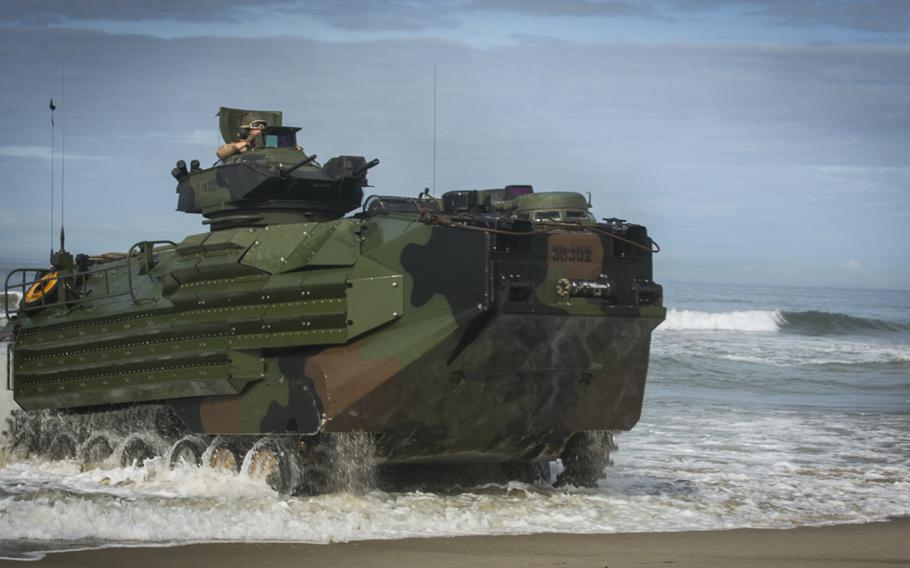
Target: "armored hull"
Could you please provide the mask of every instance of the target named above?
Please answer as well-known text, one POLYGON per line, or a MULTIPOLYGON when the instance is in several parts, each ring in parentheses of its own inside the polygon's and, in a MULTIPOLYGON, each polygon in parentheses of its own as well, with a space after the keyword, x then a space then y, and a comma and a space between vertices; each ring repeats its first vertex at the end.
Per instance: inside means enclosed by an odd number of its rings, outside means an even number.
MULTIPOLYGON (((618 221, 573 223, 550 219, 546 224, 501 207, 451 200, 378 198, 353 217, 324 219, 326 208, 294 207, 275 208, 272 191, 291 201, 301 185, 301 202, 332 202, 305 181, 337 179, 346 204, 359 192, 355 169, 360 161, 337 174, 317 165, 301 167, 282 190, 286 162, 276 166, 274 178, 239 189, 218 167, 181 179, 181 203, 194 210, 205 200, 191 192, 218 184, 232 186, 232 199, 245 204, 238 212, 220 205, 210 214, 213 230, 173 243, 141 242, 119 258, 58 267, 56 292, 22 305, 16 315, 11 365, 16 400, 25 411, 58 410, 62 415, 112 412, 149 404, 170 416, 158 433, 172 440, 189 439, 198 460, 204 446, 219 440, 226 452, 255 451, 263 435, 294 451, 269 450, 273 459, 297 470, 321 439, 332 434, 368 433, 378 461, 385 464, 538 463, 565 455, 579 433, 630 429, 637 421, 642 408, 651 331, 664 319, 660 290, 651 275, 652 242, 643 227, 618 221), (269 204, 250 213, 250 194, 269 204)), ((59 429, 44 438, 64 437, 65 454, 83 452, 92 430, 59 429)), ((278 489, 294 492, 302 474, 283 471, 278 489)), ((11 273, 29 293, 42 271, 11 273)))

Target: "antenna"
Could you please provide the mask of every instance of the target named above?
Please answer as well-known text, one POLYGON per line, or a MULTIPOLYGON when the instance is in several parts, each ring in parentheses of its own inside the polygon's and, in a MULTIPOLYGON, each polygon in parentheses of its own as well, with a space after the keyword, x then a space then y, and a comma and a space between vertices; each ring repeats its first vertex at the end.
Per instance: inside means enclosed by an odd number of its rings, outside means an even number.
POLYGON ((433 181, 432 186, 434 196, 436 193, 437 156, 437 67, 434 62, 433 73, 433 181))
POLYGON ((54 180, 55 142, 55 132, 54 113, 56 106, 53 96, 49 104, 51 123, 51 173, 50 196, 50 226, 51 248, 51 256, 53 256, 54 248, 54 213, 55 209, 54 204, 54 180))
POLYGON ((64 205, 65 191, 65 151, 66 129, 66 118, 67 110, 65 98, 65 65, 61 63, 61 73, 62 93, 61 104, 63 109, 61 118, 62 122, 61 160, 61 214, 60 243, 60 251, 65 251, 64 215, 65 211, 64 205))

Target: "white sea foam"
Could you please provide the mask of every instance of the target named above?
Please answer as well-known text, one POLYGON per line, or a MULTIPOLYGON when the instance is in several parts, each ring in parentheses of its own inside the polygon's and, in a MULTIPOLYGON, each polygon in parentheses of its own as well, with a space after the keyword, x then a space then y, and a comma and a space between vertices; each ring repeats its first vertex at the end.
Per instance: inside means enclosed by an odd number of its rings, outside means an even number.
POLYGON ((6 316, 6 307, 8 306, 11 308, 18 305, 23 295, 17 291, 4 292, 0 291, 0 329, 8 323, 6 316))
MULTIPOLYGON (((905 333, 812 334, 817 327, 824 332, 830 313, 764 310, 713 312, 674 309, 654 336, 649 385, 641 423, 619 437, 620 449, 598 490, 556 490, 514 483, 443 494, 416 491, 329 495, 311 498, 283 498, 256 481, 232 474, 188 467, 169 470, 163 460, 153 460, 142 468, 120 468, 82 472, 77 464, 0 459, 0 540, 32 539, 50 542, 163 543, 228 540, 324 542, 367 539, 546 532, 603 532, 668 531, 749 527, 765 528, 877 521, 910 514, 910 408, 902 362, 910 360, 910 346, 905 333), (842 370, 816 366, 829 363, 849 365, 842 370), (899 363, 880 370, 866 363, 899 363)), ((904 322, 908 318, 885 312, 864 315, 904 322)), ((818 310, 838 309, 830 301, 818 310)))
POLYGON ((724 312, 717 313, 700 311, 669 309, 666 320, 661 326, 663 330, 701 330, 724 331, 767 332, 778 331, 786 321, 780 311, 774 310, 755 310, 724 312))
POLYGON ((663 325, 655 332, 652 344, 652 357, 668 356, 693 360, 721 359, 784 367, 835 364, 847 365, 868 364, 897 364, 910 362, 910 346, 902 336, 869 337, 813 336, 793 334, 750 332, 734 332, 718 333, 718 329, 689 329, 682 333, 679 328, 664 329, 663 325))
POLYGON ((0 539, 166 543, 220 540, 327 542, 391 538, 546 532, 596 533, 791 526, 873 521, 910 513, 910 441, 906 440, 907 417, 851 417, 834 424, 829 418, 799 412, 747 413, 719 408, 707 413, 668 405, 650 408, 650 414, 660 420, 645 420, 631 433, 620 436, 621 448, 599 489, 559 491, 516 483, 478 488, 450 495, 416 491, 392 493, 377 490, 361 495, 344 493, 310 498, 283 498, 244 476, 188 467, 171 470, 159 459, 143 467, 81 472, 76 464, 21 461, 0 468, 0 539))

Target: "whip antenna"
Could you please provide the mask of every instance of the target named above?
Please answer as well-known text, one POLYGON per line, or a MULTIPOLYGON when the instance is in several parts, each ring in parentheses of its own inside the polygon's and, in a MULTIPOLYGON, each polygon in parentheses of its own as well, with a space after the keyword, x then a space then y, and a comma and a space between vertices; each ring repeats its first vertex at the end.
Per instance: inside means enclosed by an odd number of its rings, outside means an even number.
POLYGON ((49 104, 51 123, 51 173, 50 196, 50 225, 51 247, 51 254, 53 257, 54 247, 54 181, 55 141, 55 131, 54 112, 57 108, 53 97, 52 97, 49 104))
POLYGON ((64 219, 65 207, 65 151, 66 129, 66 116, 67 112, 65 98, 65 67, 61 67, 62 94, 61 103, 63 109, 61 118, 62 124, 61 159, 61 217, 60 240, 60 251, 65 251, 65 245, 64 219))
POLYGON ((433 181, 432 186, 434 196, 436 193, 437 156, 437 67, 434 62, 433 85, 433 181))

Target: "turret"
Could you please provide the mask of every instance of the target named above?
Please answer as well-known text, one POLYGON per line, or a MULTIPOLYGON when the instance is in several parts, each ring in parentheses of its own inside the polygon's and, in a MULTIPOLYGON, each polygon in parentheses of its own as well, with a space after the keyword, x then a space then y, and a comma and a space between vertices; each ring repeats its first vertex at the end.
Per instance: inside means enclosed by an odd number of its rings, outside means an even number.
POLYGON ((504 211, 514 217, 538 223, 596 223, 596 219, 589 211, 591 205, 589 200, 579 193, 573 192, 555 191, 521 196, 504 205, 504 211))
POLYGON ((243 150, 218 161, 209 168, 203 170, 195 159, 189 168, 181 159, 172 173, 177 180, 178 210, 189 213, 201 213, 213 230, 244 225, 261 225, 305 221, 321 221, 337 218, 360 206, 363 196, 362 187, 367 186, 366 170, 378 164, 378 160, 368 161, 362 156, 337 156, 320 165, 314 155, 307 155, 298 143, 297 134, 301 128, 282 126, 282 113, 277 111, 254 111, 221 107, 219 112, 221 133, 226 144, 234 144, 244 138, 248 142, 243 150), (250 123, 255 125, 254 133, 242 132, 250 123))
POLYGON ((583 224, 596 223, 596 219, 589 211, 591 204, 581 193, 560 191, 535 193, 531 185, 509 185, 499 189, 467 190, 446 192, 442 197, 443 210, 448 213, 465 213, 476 214, 493 213, 538 223, 570 223, 583 224))

